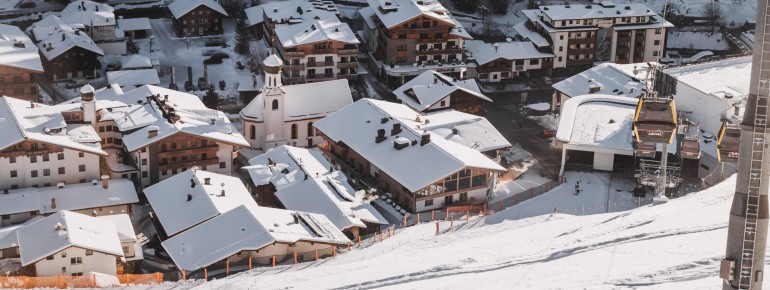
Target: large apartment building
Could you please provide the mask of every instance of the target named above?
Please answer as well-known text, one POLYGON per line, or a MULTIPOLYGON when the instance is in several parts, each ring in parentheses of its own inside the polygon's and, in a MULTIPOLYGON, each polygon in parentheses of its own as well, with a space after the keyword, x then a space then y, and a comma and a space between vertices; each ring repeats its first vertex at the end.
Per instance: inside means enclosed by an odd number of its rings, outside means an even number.
POLYGON ((513 27, 518 33, 541 49, 549 48, 554 55, 553 65, 554 69, 578 66, 589 67, 598 62, 633 63, 655 61, 663 57, 665 50, 666 30, 674 26, 643 4, 617 4, 605 1, 598 4, 575 4, 542 6, 538 9, 526 10, 521 11, 527 20, 513 27))
POLYGON ((5 95, 29 101, 36 101, 38 96, 37 93, 37 85, 34 78, 38 74, 43 73, 43 67, 38 50, 30 38, 25 35, 18 27, 9 25, 0 24, 0 62, 0 95, 5 95))
POLYGON ((358 10, 365 22, 364 33, 368 51, 372 57, 371 69, 378 76, 392 86, 400 85, 423 72, 430 69, 454 77, 461 79, 465 78, 466 66, 463 60, 463 42, 472 38, 468 32, 460 25, 438 1, 406 0, 368 0, 369 7, 358 10))
POLYGON ((274 47, 284 63, 283 70, 283 81, 287 84, 293 84, 341 79, 355 80, 359 76, 358 47, 360 42, 348 24, 341 22, 336 14, 337 10, 334 4, 317 1, 292 0, 280 2, 273 2, 246 9, 249 24, 257 35, 264 36, 265 40, 274 47))

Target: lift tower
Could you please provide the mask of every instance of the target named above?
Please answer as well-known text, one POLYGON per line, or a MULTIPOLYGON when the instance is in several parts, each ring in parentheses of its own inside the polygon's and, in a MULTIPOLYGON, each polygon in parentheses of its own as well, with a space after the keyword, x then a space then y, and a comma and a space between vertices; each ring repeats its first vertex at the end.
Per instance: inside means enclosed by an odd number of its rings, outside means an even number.
POLYGON ((723 280, 723 289, 747 289, 758 290, 762 289, 768 224, 768 185, 770 181, 770 150, 768 146, 770 139, 767 128, 770 88, 770 25, 769 21, 770 13, 767 0, 757 0, 757 20, 755 44, 753 54, 750 87, 745 113, 740 126, 741 130, 739 146, 737 183, 729 218, 726 257, 722 262, 720 269, 720 276, 723 280))

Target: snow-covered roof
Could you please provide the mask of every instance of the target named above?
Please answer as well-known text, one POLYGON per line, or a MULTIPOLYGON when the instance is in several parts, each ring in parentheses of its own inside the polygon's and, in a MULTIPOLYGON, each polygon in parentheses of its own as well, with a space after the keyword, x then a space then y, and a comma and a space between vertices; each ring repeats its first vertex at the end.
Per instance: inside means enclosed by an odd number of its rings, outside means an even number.
POLYGON ((150 30, 151 30, 151 25, 148 17, 142 17, 141 18, 137 18, 117 19, 117 23, 120 29, 124 31, 150 30))
POLYGON ((644 4, 617 4, 607 8, 603 5, 589 5, 573 4, 571 5, 552 5, 540 6, 539 10, 548 17, 553 20, 585 19, 615 17, 628 17, 647 16, 658 15, 644 4))
MULTIPOLYGON (((112 109, 109 113, 100 111, 114 119, 121 132, 124 132, 123 143, 129 151, 134 151, 150 144, 177 133, 189 134, 208 139, 240 146, 248 146, 248 141, 234 128, 229 119, 223 112, 206 108, 198 96, 152 85, 145 85, 123 93, 112 90, 100 90, 97 94, 97 110, 112 109), (176 114, 180 119, 172 124, 162 113, 156 102, 146 103, 149 95, 160 96, 161 100, 168 96, 168 101, 164 103, 169 108, 174 108, 176 114), (150 125, 158 127, 157 136, 149 137, 147 130, 150 125)), ((68 102, 69 106, 80 102, 79 97, 68 102)))
POLYGON ((420 145, 426 120, 430 118, 422 115, 405 105, 370 99, 362 99, 342 109, 315 123, 314 126, 334 142, 342 142, 412 192, 419 190, 460 170, 467 167, 500 171, 505 169, 477 151, 459 143, 435 136, 424 146, 420 145), (407 139, 417 143, 399 150, 393 147, 396 138, 407 139), (385 130, 385 140, 379 143, 374 142, 379 129, 385 130), (394 135, 390 135, 394 124, 399 124, 402 131, 394 135))
POLYGON ((236 177, 228 176, 195 169, 191 169, 180 173, 144 189, 147 198, 165 231, 170 236, 174 235, 241 205, 246 204, 256 206, 256 203, 243 183, 236 177), (205 184, 205 179, 209 178, 209 185, 205 184))
POLYGON ((370 203, 363 201, 363 192, 356 192, 350 185, 345 175, 338 171, 330 171, 331 165, 323 156, 319 149, 306 149, 283 145, 249 160, 250 166, 241 168, 247 172, 256 186, 262 185, 273 184, 276 189, 275 195, 283 206, 287 209, 319 214, 326 216, 338 229, 343 230, 353 227, 366 227, 365 222, 380 224, 388 224, 385 219, 370 203))
MULTIPOLYGON (((347 79, 340 79, 328 81, 282 86, 279 88, 285 93, 283 97, 284 101, 283 108, 285 121, 309 119, 322 118, 354 102, 347 79)), ((241 116, 258 121, 264 120, 263 115, 263 111, 266 107, 264 95, 264 90, 241 111, 241 116)))
POLYGON ((667 33, 666 42, 666 49, 681 49, 690 50, 694 49, 699 50, 724 51, 730 49, 730 44, 721 32, 713 33, 702 31, 671 31, 667 33))
POLYGON ((241 205, 221 215, 209 220, 163 242, 162 245, 174 262, 179 268, 191 271, 206 267, 242 251, 258 250, 276 242, 292 244, 298 241, 304 241, 340 245, 348 244, 349 240, 323 215, 304 213, 280 209, 252 206, 241 205), (295 215, 298 222, 295 224, 295 215))
MULTIPOLYGON (((636 77, 639 74, 634 74, 620 68, 620 65, 612 63, 605 63, 593 67, 587 70, 566 79, 553 85, 553 88, 570 97, 583 95, 591 93, 592 89, 597 90, 592 93, 598 94, 615 95, 629 97, 637 97, 643 93, 645 86, 644 81, 636 77)), ((633 65, 646 72, 647 63, 638 63, 633 65)))
POLYGON ((533 25, 529 21, 524 21, 514 26, 514 30, 525 39, 530 41, 538 47, 550 47, 550 42, 546 38, 536 31, 534 29, 533 25))
POLYGON ((159 77, 155 69, 149 68, 151 69, 136 69, 128 70, 110 71, 106 72, 107 81, 111 84, 116 84, 122 87, 135 87, 145 85, 159 85, 160 81, 159 77))
POLYGON ((394 95, 405 104, 414 109, 421 112, 429 108, 451 94, 457 91, 461 91, 489 102, 493 101, 481 92, 475 79, 458 80, 433 70, 427 70, 393 91, 394 95))
POLYGON ((57 145, 79 151, 102 155, 107 155, 101 148, 100 139, 91 126, 82 124, 67 124, 58 107, 40 104, 4 96, 0 98, 0 129, 3 133, 0 137, 0 150, 4 149, 26 140, 33 140, 39 142, 57 145))
POLYGON ((334 13, 323 11, 314 11, 304 16, 298 23, 278 24, 275 28, 276 35, 282 46, 285 48, 325 41, 336 41, 349 44, 360 44, 351 28, 347 24, 340 21, 334 13))
POLYGON ((633 119, 638 99, 611 95, 592 94, 573 97, 566 101, 563 105, 556 136, 558 140, 570 144, 629 152, 633 152, 632 137, 632 131, 633 119))
POLYGON ((371 7, 375 14, 386 27, 390 28, 417 17, 424 16, 444 22, 451 25, 455 25, 456 23, 445 7, 438 1, 397 0, 368 0, 369 7, 371 7))
POLYGON ((470 148, 483 152, 511 147, 511 145, 505 138, 486 118, 479 116, 452 110, 448 110, 427 114, 430 123, 423 126, 422 128, 433 134, 443 139, 451 140, 464 145, 470 148))
POLYGON ((101 181, 75 184, 67 184, 62 189, 56 186, 37 188, 11 189, 8 194, 0 194, 0 215, 16 214, 35 211, 44 214, 52 213, 64 210, 79 210, 137 203, 139 200, 133 182, 126 179, 115 179, 110 181, 107 189, 103 188, 101 181))
POLYGON ((752 56, 732 58, 719 61, 707 62, 698 64, 675 67, 662 70, 664 73, 676 79, 678 83, 684 84, 707 94, 724 91, 726 87, 742 93, 741 95, 747 95, 749 92, 752 56))
POLYGON ((375 14, 373 8, 368 6, 363 8, 362 8, 357 11, 358 13, 365 22, 369 28, 374 28, 376 27, 376 23, 374 21, 373 17, 375 17, 375 14))
POLYGON ((546 52, 540 52, 532 42, 526 41, 501 42, 497 43, 488 43, 478 40, 469 40, 464 43, 465 48, 475 60, 477 64, 482 65, 501 58, 508 60, 533 59, 548 58, 553 58, 554 54, 546 52))
POLYGON ((53 59, 75 47, 79 47, 86 50, 93 52, 99 55, 104 55, 104 51, 94 43, 92 39, 85 33, 71 25, 65 24, 56 16, 50 15, 32 26, 31 30, 41 54, 49 60, 53 59))
POLYGON ((62 10, 60 14, 65 23, 70 24, 82 24, 86 26, 112 26, 116 25, 116 21, 113 7, 104 3, 99 3, 87 0, 72 1, 62 10))
POLYGON ((110 221, 114 224, 120 241, 123 242, 132 242, 137 241, 136 234, 134 229, 129 214, 116 214, 114 215, 106 215, 97 217, 97 218, 110 221))
POLYGON ((142 55, 136 54, 121 57, 120 61, 121 65, 121 69, 125 70, 130 69, 135 69, 152 68, 152 63, 150 58, 142 55))
POLYGON ((121 257, 123 257, 122 247, 114 223, 110 221, 68 211, 62 211, 27 225, 17 230, 21 261, 23 266, 29 265, 67 248, 76 247, 121 257))
POLYGON ((21 31, 18 27, 4 24, 0 24, 0 65, 19 68, 39 72, 43 72, 43 68, 38 50, 30 38, 21 31))
POLYGON ((174 18, 178 19, 182 17, 199 6, 203 5, 215 11, 220 13, 225 16, 229 16, 228 15, 224 8, 217 1, 209 0, 177 0, 172 3, 168 5, 168 7, 174 17, 174 18))
POLYGON ((320 18, 330 19, 329 15, 319 14, 315 13, 324 12, 333 15, 340 14, 333 1, 310 0, 291 0, 287 1, 283 1, 267 2, 263 4, 245 9, 244 11, 247 18, 247 22, 250 26, 258 24, 264 21, 266 15, 270 21, 276 24, 294 24, 311 21, 317 16, 320 18))

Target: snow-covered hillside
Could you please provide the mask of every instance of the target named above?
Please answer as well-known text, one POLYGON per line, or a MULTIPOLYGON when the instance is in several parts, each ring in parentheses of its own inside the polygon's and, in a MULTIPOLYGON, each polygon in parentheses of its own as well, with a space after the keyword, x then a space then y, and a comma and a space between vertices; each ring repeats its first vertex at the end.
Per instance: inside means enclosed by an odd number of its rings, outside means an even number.
MULTIPOLYGON (((721 281, 717 277, 718 262, 724 254, 728 213, 736 180, 732 178, 705 191, 688 195, 659 206, 646 206, 627 212, 582 216, 559 214, 515 220, 514 211, 504 211, 483 219, 471 219, 468 223, 456 221, 454 229, 435 236, 435 224, 425 224, 401 231, 394 237, 363 250, 314 263, 257 270, 206 283, 176 284, 173 288, 240 289, 341 289, 375 288, 404 289, 543 289, 547 288, 584 289, 654 288, 659 289, 719 289, 721 281)), ((442 232, 449 224, 441 223, 442 232)))

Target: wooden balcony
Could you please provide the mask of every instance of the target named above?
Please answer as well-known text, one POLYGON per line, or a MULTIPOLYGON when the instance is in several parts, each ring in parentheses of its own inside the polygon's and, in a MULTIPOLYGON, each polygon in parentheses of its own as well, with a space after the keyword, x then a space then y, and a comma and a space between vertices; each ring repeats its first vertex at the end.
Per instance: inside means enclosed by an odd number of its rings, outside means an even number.
POLYGON ((303 52, 283 52, 284 57, 287 58, 304 57, 305 55, 305 53, 303 52))
POLYGON ((323 54, 332 54, 334 53, 334 49, 328 48, 326 49, 314 49, 312 50, 312 54, 316 55, 323 54))
POLYGON ((210 145, 206 147, 186 148, 181 148, 163 151, 158 153, 158 158, 166 158, 170 161, 171 157, 177 157, 187 155, 187 156, 194 155, 206 154, 209 156, 216 156, 217 150, 218 152, 218 147, 215 142, 215 145, 210 145))
POLYGON ((478 67, 478 72, 481 73, 501 72, 508 72, 512 71, 512 67, 506 66, 499 66, 497 67, 478 67))
POLYGON ((219 165, 219 160, 215 155, 211 158, 194 160, 180 161, 179 160, 165 164, 158 164, 158 170, 168 170, 184 168, 191 168, 194 166, 200 166, 219 165))
POLYGON ((446 54, 457 54, 462 53, 462 49, 458 48, 447 48, 445 49, 435 49, 417 50, 416 53, 418 55, 427 55, 446 54))
POLYGON ((358 78, 358 74, 338 74, 337 77, 337 79, 341 79, 356 80, 358 78))
POLYGON ((300 76, 294 77, 283 76, 283 82, 286 84, 291 84, 304 83, 305 81, 305 77, 300 76))
POLYGON ((338 56, 339 55, 356 55, 360 52, 359 51, 358 49, 341 49, 337 51, 338 56))
POLYGON ((317 62, 309 62, 307 63, 307 67, 323 67, 334 66, 334 61, 324 61, 320 62, 316 61, 317 62))
POLYGON ((303 70, 305 69, 305 65, 303 64, 287 64, 289 65, 284 65, 283 68, 285 70, 303 70))
POLYGON ((325 73, 323 74, 308 74, 307 76, 307 80, 310 81, 317 81, 321 80, 332 79, 334 78, 334 74, 332 73, 325 73))
POLYGON ((357 68, 359 63, 357 62, 348 62, 344 63, 340 62, 341 63, 337 63, 337 67, 341 69, 346 68, 357 68))

